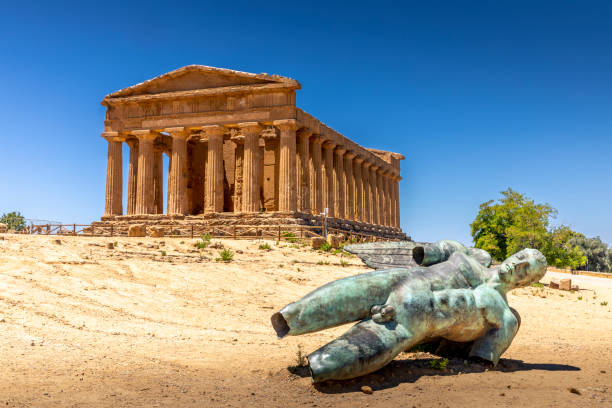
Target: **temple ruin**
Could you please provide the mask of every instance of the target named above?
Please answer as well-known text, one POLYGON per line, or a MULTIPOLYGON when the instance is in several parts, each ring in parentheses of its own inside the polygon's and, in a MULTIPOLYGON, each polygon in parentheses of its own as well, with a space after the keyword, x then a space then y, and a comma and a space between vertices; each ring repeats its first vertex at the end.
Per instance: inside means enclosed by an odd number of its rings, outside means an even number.
POLYGON ((106 108, 103 136, 108 143, 105 213, 99 225, 107 223, 126 224, 137 222, 211 225, 216 223, 261 224, 293 222, 320 226, 322 214, 327 207, 330 225, 343 229, 395 238, 405 237, 400 228, 399 190, 401 154, 362 147, 307 113, 296 107, 296 91, 301 88, 300 83, 290 78, 274 75, 249 73, 198 65, 190 65, 107 95, 101 102, 106 108), (123 209, 122 151, 124 142, 129 148, 129 167, 127 181, 127 207, 123 209), (166 209, 164 214, 163 154, 169 157, 166 209))

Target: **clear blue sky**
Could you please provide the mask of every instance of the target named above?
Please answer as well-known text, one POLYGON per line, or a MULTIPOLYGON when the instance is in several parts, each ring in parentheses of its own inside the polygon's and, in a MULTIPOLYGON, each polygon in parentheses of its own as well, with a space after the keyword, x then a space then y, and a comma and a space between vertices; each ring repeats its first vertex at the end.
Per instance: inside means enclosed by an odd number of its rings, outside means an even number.
POLYGON ((457 239, 466 243, 471 241, 469 225, 482 202, 499 196, 498 192, 510 187, 559 209, 557 221, 591 236, 599 235, 612 245, 612 4, 606 1, 368 2, 254 2, 76 2, 4 2, 0 15, 0 115, 1 131, 0 212, 19 210, 29 218, 89 223, 103 214, 107 144, 100 136, 105 111, 99 102, 108 93, 191 63, 289 76, 303 83, 297 105, 363 146, 402 152, 407 158, 402 164, 401 201, 402 228, 416 240, 457 239))

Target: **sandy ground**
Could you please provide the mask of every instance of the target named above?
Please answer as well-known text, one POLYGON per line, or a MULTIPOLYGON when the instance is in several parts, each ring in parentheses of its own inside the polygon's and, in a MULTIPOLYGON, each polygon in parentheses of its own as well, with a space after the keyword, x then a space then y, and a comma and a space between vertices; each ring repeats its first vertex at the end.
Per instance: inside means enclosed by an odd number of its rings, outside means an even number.
POLYGON ((358 258, 318 253, 306 248, 270 242, 272 250, 259 250, 260 241, 217 241, 236 252, 231 263, 217 262, 218 249, 196 250, 192 239, 98 238, 0 235, 0 406, 75 406, 262 407, 324 406, 355 407, 537 406, 541 407, 612 406, 612 280, 576 278, 583 287, 577 294, 532 287, 513 291, 508 300, 522 315, 522 327, 497 369, 453 359, 445 372, 428 368, 429 360, 437 357, 424 353, 404 353, 381 371, 352 381, 313 386, 297 363, 298 349, 306 355, 346 330, 346 326, 310 335, 277 340, 269 323, 270 314, 315 288, 331 280, 368 271, 358 258), (370 396, 359 391, 366 384, 375 391, 370 396), (107 249, 107 243, 117 241, 116 249, 107 249))

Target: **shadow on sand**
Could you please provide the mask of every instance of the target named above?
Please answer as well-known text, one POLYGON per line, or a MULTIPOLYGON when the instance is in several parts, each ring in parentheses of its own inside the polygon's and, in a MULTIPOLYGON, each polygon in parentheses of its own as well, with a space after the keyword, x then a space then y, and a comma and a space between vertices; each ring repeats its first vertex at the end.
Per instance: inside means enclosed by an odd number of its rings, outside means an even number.
MULTIPOLYGON (((340 381, 328 381, 314 385, 318 391, 329 394, 346 393, 360 391, 360 387, 365 384, 371 387, 374 391, 395 387, 403 383, 415 383, 420 377, 429 376, 456 376, 460 373, 463 374, 480 373, 488 370, 493 371, 512 372, 538 370, 545 371, 580 371, 579 367, 569 365, 546 363, 526 363, 521 360, 507 359, 501 359, 497 367, 493 368, 491 364, 480 362, 469 361, 466 365, 463 359, 450 359, 446 369, 442 370, 437 370, 430 368, 429 363, 433 358, 417 358, 419 359, 395 360, 376 372, 355 379, 340 381)), ((311 376, 308 367, 289 367, 288 370, 293 374, 304 378, 311 376)))

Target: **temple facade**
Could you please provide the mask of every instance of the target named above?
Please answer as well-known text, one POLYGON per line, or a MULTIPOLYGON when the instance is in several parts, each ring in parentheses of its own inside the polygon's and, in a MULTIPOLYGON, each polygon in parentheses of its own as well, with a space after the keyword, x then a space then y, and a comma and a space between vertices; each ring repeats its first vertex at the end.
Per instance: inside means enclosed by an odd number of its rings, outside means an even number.
POLYGON ((227 220, 234 213, 268 222, 270 213, 305 220, 319 219, 326 208, 329 219, 346 228, 396 235, 400 233, 399 190, 401 154, 364 148, 295 106, 296 92, 302 85, 290 78, 265 74, 255 74, 192 64, 108 95, 101 102, 106 108, 103 136, 108 143, 105 213, 101 221, 162 220, 166 219, 198 222, 219 217, 227 220), (127 206, 123 208, 123 144, 129 146, 129 165, 127 181, 127 206), (163 186, 164 174, 163 154, 169 158, 167 186, 163 186), (164 212, 164 190, 167 204, 164 212))

